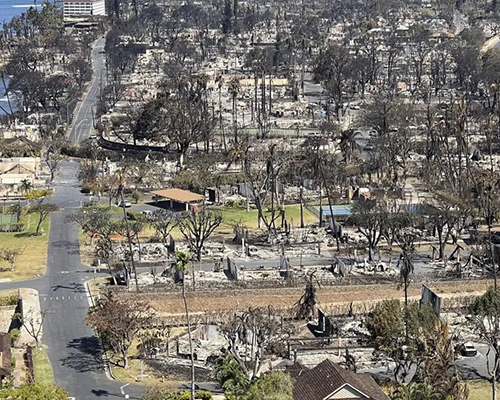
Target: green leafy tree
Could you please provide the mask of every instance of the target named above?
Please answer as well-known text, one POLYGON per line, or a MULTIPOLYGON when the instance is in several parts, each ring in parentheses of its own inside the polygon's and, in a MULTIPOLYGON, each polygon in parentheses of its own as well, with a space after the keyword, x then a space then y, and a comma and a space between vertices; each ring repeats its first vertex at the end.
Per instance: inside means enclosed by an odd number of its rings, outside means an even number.
POLYGON ((54 204, 41 204, 30 207, 29 212, 30 213, 38 214, 38 218, 37 225, 35 231, 35 236, 40 236, 41 232, 40 232, 42 224, 51 213, 58 210, 60 208, 54 204))
POLYGON ((35 236, 39 236, 42 224, 49 215, 53 212, 59 209, 56 205, 47 203, 45 201, 49 200, 53 193, 51 190, 45 189, 37 189, 29 192, 26 196, 31 205, 28 211, 30 213, 38 214, 38 220, 37 225, 35 231, 35 236))
POLYGON ((424 307, 421 311, 416 303, 403 308, 399 300, 385 300, 377 305, 366 319, 366 326, 370 333, 375 352, 383 355, 395 363, 394 378, 399 382, 403 382, 407 377, 414 366, 419 366, 422 362, 427 350, 425 346, 427 337, 433 331, 437 316, 431 307, 424 307))
POLYGON ((251 386, 244 400, 293 400, 293 384, 290 376, 282 371, 274 371, 265 374, 258 378, 251 386))
POLYGON ((488 349, 486 359, 488 373, 491 377, 492 395, 493 400, 497 400, 497 383, 500 373, 500 291, 490 287, 484 295, 476 299, 469 307, 469 312, 471 315, 471 323, 477 336, 488 345, 488 349))
POLYGON ((246 393, 247 393, 250 383, 248 376, 245 370, 235 358, 230 354, 226 356, 218 358, 215 363, 215 375, 221 387, 224 389, 225 395, 229 400, 239 400, 244 399, 246 393))

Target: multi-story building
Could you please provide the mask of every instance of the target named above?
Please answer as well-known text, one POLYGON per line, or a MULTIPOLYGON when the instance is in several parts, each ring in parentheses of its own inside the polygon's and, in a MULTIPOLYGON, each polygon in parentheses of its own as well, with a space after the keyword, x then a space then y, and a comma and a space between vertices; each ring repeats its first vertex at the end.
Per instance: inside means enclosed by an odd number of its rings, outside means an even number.
POLYGON ((63 6, 64 18, 73 18, 95 16, 102 16, 106 15, 105 6, 105 0, 64 0, 63 6))

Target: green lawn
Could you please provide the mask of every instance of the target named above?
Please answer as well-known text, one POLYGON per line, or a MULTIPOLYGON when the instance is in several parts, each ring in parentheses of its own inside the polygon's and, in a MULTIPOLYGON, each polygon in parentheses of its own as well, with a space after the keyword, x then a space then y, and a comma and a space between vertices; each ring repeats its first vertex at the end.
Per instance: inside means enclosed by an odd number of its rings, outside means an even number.
MULTIPOLYGON (((224 221, 223 225, 227 227, 232 227, 232 225, 240 220, 252 230, 256 230, 258 226, 257 215, 258 217, 258 210, 252 209, 247 212, 245 208, 231 207, 214 207, 213 209, 220 211, 223 215, 224 221)), ((300 226, 300 205, 294 203, 294 205, 285 205, 285 215, 288 222, 295 226, 300 226)), ((317 222, 317 217, 306 209, 304 207, 304 220, 305 224, 309 224, 317 222)), ((268 218, 271 213, 266 210, 265 214, 268 218)), ((277 221, 279 225, 281 222, 281 217, 280 216, 277 221)))
POLYGON ((15 270, 11 272, 7 262, 0 260, 0 279, 24 280, 43 275, 46 268, 47 255, 48 235, 50 228, 50 216, 46 218, 41 228, 42 236, 34 236, 38 218, 37 214, 22 215, 21 221, 25 223, 26 227, 25 231, 16 233, 8 233, 0 232, 0 249, 22 249, 22 253, 18 258, 15 265, 15 270))
POLYGON ((491 384, 483 379, 478 381, 473 381, 467 382, 469 390, 469 400, 489 400, 492 398, 491 389, 491 384))
POLYGON ((55 384, 52 368, 50 362, 46 353, 44 349, 33 349, 33 358, 35 374, 35 381, 42 385, 50 385, 55 384))

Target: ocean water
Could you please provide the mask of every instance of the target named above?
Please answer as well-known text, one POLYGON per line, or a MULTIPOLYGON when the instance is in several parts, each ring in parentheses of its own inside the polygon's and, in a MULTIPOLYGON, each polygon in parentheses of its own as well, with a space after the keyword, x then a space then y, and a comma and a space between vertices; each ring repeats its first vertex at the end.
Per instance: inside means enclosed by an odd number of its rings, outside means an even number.
MULTIPOLYGON (((9 22, 13 17, 18 15, 27 10, 34 5, 34 0, 0 0, 0 23, 9 22)), ((42 2, 42 0, 38 0, 37 3, 39 6, 42 2)))
MULTIPOLYGON (((28 10, 31 6, 35 7, 34 0, 0 0, 0 25, 5 22, 9 22, 13 17, 18 15, 28 10)), ((3 86, 0 82, 0 106, 8 109, 7 103, 5 100, 5 95, 3 86)), ((42 2, 42 0, 38 0, 37 3, 39 6, 42 2)), ((2 109, 0 107, 0 115, 4 114, 2 109)))

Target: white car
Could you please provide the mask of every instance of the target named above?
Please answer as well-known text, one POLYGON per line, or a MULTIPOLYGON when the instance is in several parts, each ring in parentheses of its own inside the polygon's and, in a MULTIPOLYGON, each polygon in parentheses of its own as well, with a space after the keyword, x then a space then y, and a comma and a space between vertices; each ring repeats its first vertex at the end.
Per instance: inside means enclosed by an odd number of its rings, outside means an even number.
POLYGON ((122 206, 122 202, 120 199, 116 204, 117 207, 120 207, 125 206, 123 207, 127 208, 131 207, 131 204, 129 200, 125 199, 123 202, 123 204, 122 206))

